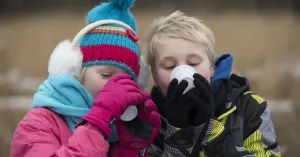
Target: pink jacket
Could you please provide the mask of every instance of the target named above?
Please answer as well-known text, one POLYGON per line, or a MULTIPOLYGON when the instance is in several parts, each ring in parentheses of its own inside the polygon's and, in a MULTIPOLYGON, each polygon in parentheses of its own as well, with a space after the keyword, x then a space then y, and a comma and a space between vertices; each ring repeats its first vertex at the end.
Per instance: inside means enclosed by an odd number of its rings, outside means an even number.
POLYGON ((117 153, 117 145, 115 144, 111 145, 107 142, 99 131, 95 127, 90 124, 80 126, 72 133, 64 119, 60 116, 50 110, 43 108, 36 108, 27 113, 23 120, 19 123, 14 134, 11 145, 11 151, 10 156, 13 157, 81 157, 85 156, 90 157, 108 157, 112 156, 114 157, 118 156, 117 153))

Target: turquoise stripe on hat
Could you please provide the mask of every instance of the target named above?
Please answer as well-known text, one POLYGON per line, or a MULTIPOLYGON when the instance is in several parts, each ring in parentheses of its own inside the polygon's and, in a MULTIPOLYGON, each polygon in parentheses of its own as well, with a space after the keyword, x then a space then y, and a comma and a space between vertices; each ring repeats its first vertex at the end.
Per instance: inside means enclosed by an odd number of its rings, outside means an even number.
POLYGON ((125 47, 130 49, 133 51, 140 57, 141 53, 138 44, 128 37, 122 36, 123 35, 109 34, 104 33, 98 34, 95 33, 91 34, 87 34, 82 37, 80 42, 80 46, 98 45, 102 44, 117 45, 125 47))

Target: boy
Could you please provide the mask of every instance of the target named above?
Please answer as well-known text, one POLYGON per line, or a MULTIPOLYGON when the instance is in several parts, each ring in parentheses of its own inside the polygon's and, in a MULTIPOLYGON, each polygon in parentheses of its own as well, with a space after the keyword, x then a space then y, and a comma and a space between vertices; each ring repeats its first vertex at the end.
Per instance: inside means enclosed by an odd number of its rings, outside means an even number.
POLYGON ((152 25, 147 40, 147 61, 151 68, 155 84, 151 92, 153 101, 157 104, 159 112, 163 118, 162 130, 152 146, 150 150, 154 156, 182 156, 237 157, 254 156, 258 157, 273 156, 281 156, 277 142, 275 133, 266 101, 262 98, 250 91, 250 89, 247 79, 231 73, 233 58, 230 54, 223 55, 215 59, 215 44, 212 31, 208 28, 200 21, 192 17, 187 16, 179 10, 166 17, 162 17, 155 20, 152 25), (182 94, 188 83, 182 80, 179 84, 177 79, 170 80, 170 74, 173 69, 180 65, 188 65, 193 67, 198 73, 193 76, 195 88, 184 94, 182 94))

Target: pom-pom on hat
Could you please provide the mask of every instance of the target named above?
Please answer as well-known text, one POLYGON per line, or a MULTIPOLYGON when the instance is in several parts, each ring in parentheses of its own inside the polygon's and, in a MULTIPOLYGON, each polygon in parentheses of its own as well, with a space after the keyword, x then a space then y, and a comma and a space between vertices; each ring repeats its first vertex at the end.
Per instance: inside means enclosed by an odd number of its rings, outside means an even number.
POLYGON ((136 22, 134 18, 129 9, 133 6, 135 0, 112 0, 108 3, 102 3, 101 5, 97 6, 89 12, 87 17, 86 22, 88 24, 92 23, 96 21, 105 20, 110 20, 112 19, 120 21, 127 24, 128 25, 136 32, 136 22))

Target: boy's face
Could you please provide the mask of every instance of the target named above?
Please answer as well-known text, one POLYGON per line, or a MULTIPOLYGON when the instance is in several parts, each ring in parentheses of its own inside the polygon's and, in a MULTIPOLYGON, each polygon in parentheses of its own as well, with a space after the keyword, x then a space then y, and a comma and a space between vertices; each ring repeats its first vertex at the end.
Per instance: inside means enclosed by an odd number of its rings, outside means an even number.
POLYGON ((161 37, 159 41, 155 43, 154 48, 154 64, 152 68, 153 77, 157 84, 161 89, 165 96, 167 89, 170 82, 170 74, 174 68, 180 65, 188 65, 194 67, 196 71, 204 77, 210 82, 210 77, 214 74, 214 69, 207 55, 205 47, 193 42, 178 38, 166 37, 161 37))
POLYGON ((114 66, 106 65, 99 65, 95 66, 87 67, 83 77, 82 84, 91 95, 95 98, 100 92, 109 79, 113 76, 120 73, 126 73, 125 71, 121 69, 114 66))

